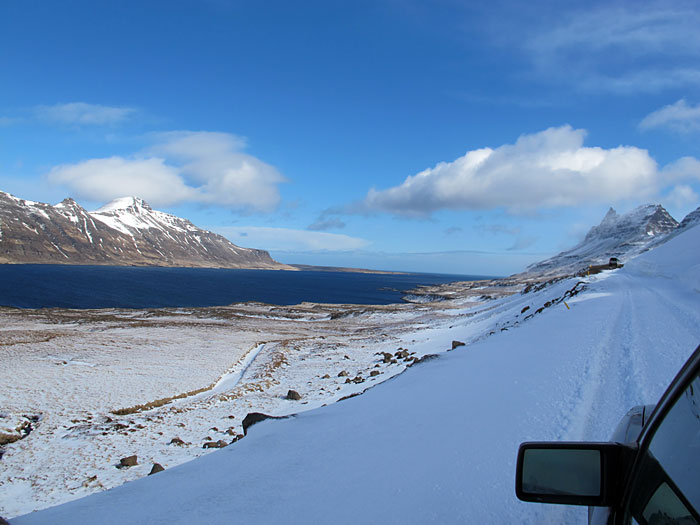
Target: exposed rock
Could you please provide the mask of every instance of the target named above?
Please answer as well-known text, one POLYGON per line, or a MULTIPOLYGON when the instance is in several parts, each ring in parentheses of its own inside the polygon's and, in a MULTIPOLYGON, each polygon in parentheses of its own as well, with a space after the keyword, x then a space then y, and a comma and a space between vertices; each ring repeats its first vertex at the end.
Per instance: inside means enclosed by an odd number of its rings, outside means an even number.
POLYGON ((97 481, 97 475, 93 475, 85 480, 84 482, 83 480, 82 486, 86 488, 97 481))
POLYGON ((461 346, 465 346, 465 343, 460 341, 454 340, 453 339, 451 349, 453 350, 461 346))
POLYGON ((118 199, 94 212, 88 212, 72 199, 66 199, 55 206, 20 199, 0 190, 0 263, 83 264, 98 264, 144 266, 220 267, 225 268, 297 269, 275 262, 266 251, 238 247, 220 235, 196 227, 190 221, 153 209, 143 200, 132 197, 118 199))
POLYGON ((40 417, 15 414, 0 414, 0 446, 17 441, 26 437, 32 432, 33 428, 32 423, 38 422, 40 417))
POLYGON ((383 362, 387 364, 392 362, 394 356, 391 353, 387 352, 382 352, 379 354, 383 356, 383 362))
POLYGON ((211 448, 222 448, 227 446, 228 444, 226 441, 222 440, 215 441, 211 440, 213 441, 208 441, 204 443, 202 448, 208 449, 211 448))
POLYGON ((370 377, 374 377, 380 375, 380 372, 377 370, 372 370, 370 373, 370 377))
POLYGON ((324 374, 326 375, 322 376, 322 379, 329 379, 330 377, 330 375, 328 374, 324 374))
POLYGON ((8 521, 7 521, 1 517, 0 518, 0 525, 10 525, 8 521))
POLYGON ((264 420, 269 419, 274 419, 275 417, 263 413, 253 412, 255 413, 250 413, 246 415, 242 422, 243 432, 244 430, 244 435, 247 435, 247 429, 257 423, 264 420))
POLYGON ((428 354, 420 358, 414 358, 414 361, 408 365, 407 366, 409 367, 431 360, 438 358, 440 356, 437 354, 428 354))
POLYGON ((297 391, 293 390, 290 389, 286 395, 286 399, 291 400, 297 400, 295 401, 301 400, 301 396, 297 391))
POLYGON ((521 311, 520 313, 522 314, 529 310, 530 308, 530 306, 525 306, 521 311))
POLYGON ((169 444, 170 444, 178 446, 185 446, 186 444, 181 438, 177 437, 176 437, 172 439, 171 440, 169 444))
POLYGON ((161 472, 165 470, 163 466, 158 463, 154 463, 151 470, 148 475, 157 474, 155 473, 161 472))
POLYGON ((614 209, 610 209, 599 225, 592 227, 582 242, 572 248, 544 261, 536 263, 528 267, 525 273, 513 277, 527 276, 529 274, 549 274, 574 273, 590 265, 607 264, 611 256, 621 259, 628 259, 668 239, 670 234, 678 228, 678 222, 670 216, 662 206, 649 204, 640 206, 623 215, 618 215, 614 209))
POLYGON ((131 456, 125 457, 120 459, 120 463, 119 467, 121 468, 130 467, 137 465, 137 458, 136 454, 131 456))
POLYGON ((344 370, 340 372, 337 377, 347 377, 349 375, 347 371, 344 370))

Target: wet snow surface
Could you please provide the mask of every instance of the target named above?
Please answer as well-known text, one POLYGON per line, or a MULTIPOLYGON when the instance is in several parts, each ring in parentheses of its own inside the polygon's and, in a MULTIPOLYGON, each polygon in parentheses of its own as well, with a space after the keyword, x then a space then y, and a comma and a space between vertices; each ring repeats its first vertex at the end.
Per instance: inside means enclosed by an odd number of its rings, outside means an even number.
MULTIPOLYGON (((362 307, 303 304, 295 307, 273 307, 253 304, 219 308, 135 311, 3 311, 0 331, 2 412, 8 417, 41 415, 30 434, 6 447, 0 465, 0 516, 11 517, 100 491, 90 497, 17 518, 13 523, 276 523, 586 523, 586 509, 518 502, 513 492, 517 445, 524 440, 607 440, 621 416, 633 405, 654 403, 700 341, 700 228, 695 227, 617 270, 582 279, 564 279, 525 294, 504 288, 496 299, 474 304, 468 293, 437 303, 362 307), (233 441, 242 433, 241 422, 248 412, 297 416, 255 424, 244 438, 218 451, 201 448, 206 441, 233 441), (138 466, 118 469, 119 458, 138 454, 138 466), (409 358, 386 358, 377 352, 394 352, 406 348, 409 358), (164 465, 166 471, 146 478, 154 461, 164 465), (414 358, 435 353, 440 356, 407 368, 414 358), (300 402, 284 399, 289 388, 301 393, 300 402), (467 343, 447 353, 453 340, 467 343), (360 396, 334 402, 375 385, 360 396), (153 401, 174 399, 154 408, 153 401), (177 436, 184 445, 169 444, 177 436)), ((474 296, 486 293, 475 285, 474 296)))

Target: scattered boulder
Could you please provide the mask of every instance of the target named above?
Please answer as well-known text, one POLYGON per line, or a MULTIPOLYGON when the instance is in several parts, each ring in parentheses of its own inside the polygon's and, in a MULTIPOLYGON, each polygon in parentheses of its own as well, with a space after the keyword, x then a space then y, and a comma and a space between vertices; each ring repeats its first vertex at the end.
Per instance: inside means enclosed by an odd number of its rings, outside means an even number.
POLYGON ((522 314, 529 310, 530 308, 530 306, 525 306, 521 311, 520 313, 522 314))
POLYGON ((370 373, 370 377, 374 377, 380 375, 380 372, 377 370, 372 370, 370 373))
POLYGON ((186 444, 181 438, 177 437, 176 437, 172 439, 171 440, 169 444, 170 444, 178 446, 185 446, 186 444))
POLYGON ((237 435, 236 430, 235 432, 234 427, 231 427, 227 429, 226 433, 229 435, 233 436, 237 435))
POLYGON ((290 400, 294 400, 296 401, 301 400, 301 396, 297 391, 293 390, 290 389, 286 395, 286 399, 290 400))
POLYGON ((223 440, 218 440, 220 441, 208 441, 204 443, 202 448, 208 449, 211 448, 222 448, 227 446, 228 444, 227 442, 223 440))
POLYGON ((163 466, 158 463, 154 463, 151 470, 148 475, 157 474, 155 473, 161 472, 165 470, 163 466))
POLYGON ((268 419, 275 417, 262 413, 255 412, 253 413, 248 413, 245 417, 242 422, 243 432, 244 430, 244 435, 247 435, 247 429, 251 426, 259 422, 268 419))
POLYGON ((350 378, 346 378, 345 384, 352 383, 352 380, 350 378))
MULTIPOLYGON (((85 488, 89 487, 89 486, 97 481, 97 475, 93 475, 85 480, 84 482, 83 480, 82 486, 85 488)), ((0 525, 3 523, 1 522, 0 522, 0 525)))
POLYGON ((454 340, 452 342, 452 350, 456 349, 456 348, 461 346, 465 346, 465 343, 460 341, 454 340))
POLYGON ((134 466, 138 465, 137 464, 137 458, 136 454, 131 456, 125 457, 120 459, 120 462, 119 467, 122 468, 126 468, 134 466))
POLYGON ((393 358, 393 356, 391 353, 387 352, 381 352, 381 354, 383 357, 383 362, 387 364, 392 362, 393 358))
POLYGON ((365 381, 366 380, 359 375, 352 379, 353 384, 354 383, 357 384, 361 383, 365 381))
POLYGON ((437 359, 439 356, 436 354, 427 354, 420 358, 414 358, 413 362, 408 365, 409 367, 418 364, 434 359, 437 359))
POLYGON ((324 374, 326 375, 322 376, 322 379, 329 379, 330 377, 330 375, 328 374, 324 374))
POLYGON ((409 354, 408 350, 404 349, 400 349, 393 355, 398 359, 404 359, 408 358, 409 354))
POLYGON ((340 372, 337 377, 347 377, 349 375, 347 371, 344 370, 340 372))
POLYGON ((37 423, 41 417, 15 414, 4 414, 0 413, 0 446, 12 443, 26 437, 32 432, 33 428, 32 423, 37 423))

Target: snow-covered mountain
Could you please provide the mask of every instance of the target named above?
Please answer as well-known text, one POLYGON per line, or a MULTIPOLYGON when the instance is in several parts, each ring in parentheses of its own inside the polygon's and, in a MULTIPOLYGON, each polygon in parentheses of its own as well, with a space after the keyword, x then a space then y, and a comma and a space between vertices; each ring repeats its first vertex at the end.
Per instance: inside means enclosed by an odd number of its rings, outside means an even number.
POLYGON ((0 263, 93 264, 152 266, 294 269, 273 260, 267 251, 239 247, 217 234, 198 228, 189 221, 166 213, 154 210, 143 200, 133 197, 119 198, 94 212, 88 212, 72 199, 66 199, 59 204, 53 205, 20 199, 4 192, 0 192, 0 263))
POLYGON ((583 240, 574 247, 551 258, 529 266, 526 273, 574 273, 590 265, 605 264, 613 256, 625 261, 664 241, 668 235, 679 227, 679 223, 660 205, 647 204, 640 206, 621 216, 611 207, 599 225, 592 227, 583 240))

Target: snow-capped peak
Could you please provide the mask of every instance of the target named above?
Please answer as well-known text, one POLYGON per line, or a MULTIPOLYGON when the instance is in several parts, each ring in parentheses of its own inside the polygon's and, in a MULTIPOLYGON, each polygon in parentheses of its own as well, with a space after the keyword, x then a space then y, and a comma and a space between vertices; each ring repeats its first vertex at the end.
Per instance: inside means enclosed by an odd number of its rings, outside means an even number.
POLYGON ((678 227, 678 223, 661 205, 648 204, 639 206, 627 213, 620 215, 611 207, 601 222, 590 229, 583 241, 574 247, 551 258, 528 267, 528 271, 576 271, 590 264, 599 264, 607 262, 610 257, 617 257, 626 260, 643 252, 653 243, 659 243, 678 227))
POLYGON ((128 210, 139 213, 143 211, 153 211, 150 205, 142 199, 134 196, 130 196, 128 197, 124 197, 118 198, 103 206, 94 212, 92 213, 105 213, 122 210, 128 210))

